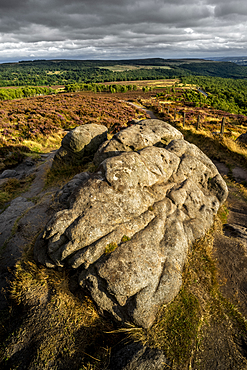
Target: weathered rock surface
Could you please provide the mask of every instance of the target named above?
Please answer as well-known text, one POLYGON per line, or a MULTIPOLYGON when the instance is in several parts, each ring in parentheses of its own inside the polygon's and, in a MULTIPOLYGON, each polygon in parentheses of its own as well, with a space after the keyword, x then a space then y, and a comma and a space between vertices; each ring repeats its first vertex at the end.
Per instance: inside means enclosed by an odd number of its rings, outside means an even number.
MULTIPOLYGON (((23 250, 45 226, 51 216, 49 212, 49 208, 53 201, 52 191, 58 190, 58 188, 52 189, 50 187, 49 191, 43 190, 45 183, 45 174, 52 163, 54 154, 50 153, 44 157, 48 160, 42 163, 37 163, 37 166, 32 166, 32 172, 30 172, 27 165, 27 160, 16 167, 17 178, 23 178, 35 173, 35 177, 29 189, 16 198, 12 200, 8 206, 0 215, 0 310, 5 309, 10 305, 5 295, 8 295, 9 288, 7 288, 14 275, 11 271, 14 267, 17 261, 21 257, 23 250)), ((2 181, 8 181, 8 178, 0 180, 0 185, 2 181)))
POLYGON ((83 183, 87 181, 90 176, 88 172, 83 172, 73 176, 75 177, 66 184, 64 186, 61 190, 57 192, 56 197, 61 204, 66 203, 69 207, 69 203, 67 203, 72 192, 79 186, 83 185, 83 183))
POLYGON ((107 158, 118 155, 124 152, 129 151, 137 151, 149 146, 165 147, 171 140, 176 139, 183 139, 182 133, 167 123, 161 120, 155 119, 145 119, 130 127, 115 134, 111 140, 104 142, 96 153, 94 157, 94 163, 98 165, 107 158))
POLYGON ((96 152, 99 147, 107 138, 107 129, 104 125, 92 124, 86 124, 81 126, 77 127, 71 131, 63 138, 61 146, 57 152, 54 158, 53 166, 57 166, 65 163, 69 164, 74 163, 72 164, 80 163, 83 157, 96 152))
MULTIPOLYGON (((49 267, 70 267, 79 270, 79 283, 88 290, 102 312, 108 312, 116 319, 122 321, 132 321, 145 328, 151 327, 160 304, 171 302, 177 294, 182 284, 182 271, 190 244, 204 235, 213 223, 213 217, 222 203, 226 199, 228 191, 225 183, 212 162, 194 145, 178 139, 171 141, 165 148, 149 146, 137 152, 128 151, 103 161, 97 171, 75 188, 69 197, 66 192, 66 208, 56 213, 48 223, 35 244, 34 254, 37 261, 49 267)), ((168 131, 169 141, 171 136, 168 131)), ((162 140, 166 140, 164 135, 162 140)))
POLYGON ((12 201, 9 206, 5 211, 0 214, 0 246, 2 247, 9 237, 10 235, 17 218, 19 217, 26 211, 34 205, 33 201, 28 201, 26 198, 22 197, 18 197, 13 200, 12 201))

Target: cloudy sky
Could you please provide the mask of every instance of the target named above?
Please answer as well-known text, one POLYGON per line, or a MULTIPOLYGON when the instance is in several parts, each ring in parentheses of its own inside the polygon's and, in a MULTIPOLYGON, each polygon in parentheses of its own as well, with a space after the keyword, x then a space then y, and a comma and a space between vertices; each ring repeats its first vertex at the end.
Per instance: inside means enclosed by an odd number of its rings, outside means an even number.
POLYGON ((188 58, 195 57, 242 56, 247 55, 247 0, 241 0, 75 0, 0 0, 0 62, 24 60, 59 58, 82 59, 121 59, 154 57, 169 58, 184 57, 188 58))

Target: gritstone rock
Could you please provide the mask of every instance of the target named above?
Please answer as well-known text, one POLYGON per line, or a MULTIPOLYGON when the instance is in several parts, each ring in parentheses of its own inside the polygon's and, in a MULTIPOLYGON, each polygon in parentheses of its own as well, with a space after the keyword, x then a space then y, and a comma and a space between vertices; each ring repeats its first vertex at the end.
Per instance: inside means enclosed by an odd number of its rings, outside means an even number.
POLYGON ((107 138, 107 129, 104 125, 92 124, 87 124, 77 127, 71 131, 63 138, 61 147, 59 149, 54 158, 53 166, 57 166, 63 164, 80 164, 83 157, 90 154, 95 153, 99 147, 107 138))
MULTIPOLYGON (((172 128, 168 128, 167 132, 169 144, 165 147, 149 146, 138 151, 128 151, 108 158, 102 162, 94 174, 84 176, 80 185, 76 186, 68 198, 66 187, 64 209, 56 213, 49 222, 35 244, 34 254, 37 261, 49 267, 67 267, 79 270, 79 284, 88 290, 102 313, 108 312, 117 320, 124 322, 131 321, 140 326, 147 328, 152 325, 160 305, 171 302, 179 292, 182 284, 182 271, 190 245, 198 238, 202 237, 213 224, 213 218, 220 206, 226 199, 228 192, 226 184, 209 158, 194 145, 180 139, 171 140, 172 128)), ((133 126, 121 132, 124 138, 128 129, 132 134, 133 126)), ((150 127, 153 127, 153 120, 150 120, 150 127)), ((167 140, 164 133, 161 140, 167 140)), ((149 139, 150 146, 154 139, 149 139)))
POLYGON ((247 243, 247 228, 240 225, 234 224, 224 224, 224 227, 223 227, 225 235, 230 236, 234 236, 235 238, 239 238, 243 243, 247 243))

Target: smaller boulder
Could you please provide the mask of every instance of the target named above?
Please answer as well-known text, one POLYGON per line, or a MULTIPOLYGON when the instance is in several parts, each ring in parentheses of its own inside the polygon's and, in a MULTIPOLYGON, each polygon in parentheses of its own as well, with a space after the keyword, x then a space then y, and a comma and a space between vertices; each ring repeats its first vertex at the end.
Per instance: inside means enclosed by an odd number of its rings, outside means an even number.
POLYGON ((55 155, 53 163, 53 167, 63 164, 80 164, 84 156, 87 156, 96 152, 101 144, 107 139, 107 127, 103 125, 95 124, 85 124, 77 127, 71 131, 64 137, 62 141, 61 146, 55 155))
POLYGON ((247 132, 243 134, 242 134, 238 137, 236 141, 243 144, 247 144, 247 132))
POLYGON ((17 177, 18 174, 17 173, 15 170, 4 170, 2 174, 0 175, 0 179, 10 178, 14 178, 17 177))
POLYGON ((166 367, 170 368, 170 364, 166 358, 164 352, 156 348, 152 348, 144 346, 139 342, 134 343, 130 343, 117 350, 113 350, 110 363, 108 370, 162 370, 166 368, 166 367))

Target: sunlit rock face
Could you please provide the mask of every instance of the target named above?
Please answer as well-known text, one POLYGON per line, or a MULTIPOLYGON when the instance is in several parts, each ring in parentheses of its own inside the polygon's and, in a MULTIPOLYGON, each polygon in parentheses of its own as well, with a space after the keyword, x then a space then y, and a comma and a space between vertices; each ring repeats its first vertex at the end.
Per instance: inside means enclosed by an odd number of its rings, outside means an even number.
MULTIPOLYGON (((138 151, 128 150, 109 157, 103 160, 94 174, 83 173, 73 181, 77 185, 68 184, 59 195, 64 208, 53 216, 36 242, 34 253, 36 261, 52 268, 65 268, 78 269, 80 286, 88 290, 102 313, 107 312, 117 320, 124 322, 131 322, 148 329, 153 323, 160 305, 171 302, 177 294, 182 284, 182 272, 189 248, 195 240, 203 236, 212 225, 214 216, 221 205, 226 199, 228 191, 225 183, 211 160, 194 145, 177 138, 178 133, 174 132, 175 139, 170 138, 172 129, 167 132, 169 144, 165 146, 165 133, 162 139, 164 147, 150 145, 138 151)), ((130 133, 129 141, 133 139, 133 130, 131 126, 123 132, 125 138, 130 133)))

